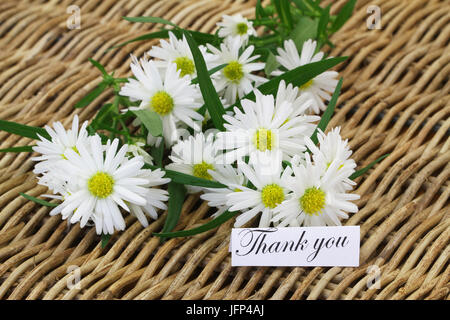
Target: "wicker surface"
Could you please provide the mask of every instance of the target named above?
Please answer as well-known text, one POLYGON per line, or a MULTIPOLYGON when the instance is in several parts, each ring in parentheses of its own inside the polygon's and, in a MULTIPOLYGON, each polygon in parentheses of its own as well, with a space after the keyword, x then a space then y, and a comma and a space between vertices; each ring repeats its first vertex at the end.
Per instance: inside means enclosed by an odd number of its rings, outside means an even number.
MULTIPOLYGON (((21 191, 37 197, 47 191, 36 183, 29 154, 0 154, 0 299, 366 299, 449 299, 450 173, 449 126, 450 102, 450 1, 396 0, 360 0, 353 18, 331 39, 337 46, 331 52, 332 56, 344 55, 350 58, 337 67, 345 81, 338 109, 330 125, 342 125, 344 137, 349 138, 357 162, 361 168, 386 152, 391 155, 361 178, 356 192, 361 195, 358 213, 350 217, 346 225, 361 225, 361 266, 357 268, 277 268, 231 267, 228 249, 231 221, 217 229, 191 238, 173 239, 162 244, 150 234, 161 229, 165 215, 145 229, 133 218, 127 218, 127 231, 115 234, 106 248, 102 249, 94 229, 81 229, 76 225, 69 228, 60 216, 50 217, 47 209, 18 196, 21 191), (381 6, 382 30, 367 30, 368 4, 381 6), (381 268, 380 288, 368 289, 367 284, 373 277, 366 269, 375 264, 381 268), (74 275, 67 272, 74 266, 81 266, 81 284, 69 290, 66 282, 74 275)), ((0 118, 40 127, 59 119, 68 125, 76 112, 83 120, 92 118, 100 106, 113 95, 107 91, 85 109, 75 111, 72 106, 100 81, 99 73, 86 60, 92 57, 120 76, 129 75, 129 52, 140 55, 156 42, 136 43, 105 53, 109 47, 147 32, 152 25, 134 24, 121 20, 121 16, 155 15, 169 19, 183 27, 211 32, 223 13, 251 15, 255 1, 62 0, 2 0, 0 7, 0 118), (66 7, 74 4, 81 7, 81 30, 68 30, 66 7)), ((208 206, 194 194, 186 200, 178 229, 190 228, 208 221, 208 206)), ((31 144, 31 140, 0 132, 0 148, 31 144)), ((333 2, 332 13, 346 1, 324 1, 324 5, 333 2)))

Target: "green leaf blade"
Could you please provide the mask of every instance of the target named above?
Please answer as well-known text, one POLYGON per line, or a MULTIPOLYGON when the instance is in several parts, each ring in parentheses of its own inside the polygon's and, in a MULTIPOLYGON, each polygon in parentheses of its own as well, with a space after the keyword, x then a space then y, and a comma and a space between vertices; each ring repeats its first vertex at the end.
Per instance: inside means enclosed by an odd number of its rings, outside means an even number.
MULTIPOLYGON (((163 169, 165 173, 165 177, 170 179, 175 182, 180 184, 196 186, 208 188, 226 188, 226 186, 216 181, 209 180, 197 177, 176 171, 168 169, 163 169)), ((150 169, 155 170, 160 167, 148 164, 145 164, 144 167, 150 169)))
POLYGON ((52 139, 45 129, 38 127, 29 126, 14 122, 4 120, 0 120, 0 131, 4 131, 24 137, 31 138, 31 139, 40 140, 39 135, 49 140, 52 139))
POLYGON ((323 132, 325 132, 327 126, 334 112, 343 82, 343 78, 341 78, 338 83, 330 101, 316 128, 311 137, 312 142, 317 145, 318 141, 317 135, 319 129, 323 132))
MULTIPOLYGON (((169 38, 169 32, 173 33, 178 37, 182 36, 182 31, 178 29, 168 30, 167 28, 162 30, 142 35, 124 42, 123 42, 108 49, 107 52, 114 49, 124 46, 128 44, 140 41, 156 39, 165 38, 169 38)), ((217 40, 214 35, 191 30, 187 30, 197 42, 198 44, 213 43, 217 40)))
POLYGON ((111 234, 102 234, 101 237, 101 248, 104 249, 107 245, 111 237, 111 234))
POLYGON ((331 32, 333 33, 339 30, 351 16, 356 3, 356 0, 349 0, 342 8, 338 14, 336 18, 331 27, 331 32))
POLYGON ((271 52, 270 52, 267 57, 266 63, 264 71, 267 76, 269 76, 273 71, 277 69, 280 65, 276 59, 276 56, 271 52))
POLYGON ((102 81, 92 90, 85 96, 75 104, 74 108, 82 108, 88 105, 100 95, 108 86, 104 81, 102 81))
POLYGON ((304 42, 310 39, 317 39, 318 22, 316 19, 312 19, 308 17, 302 16, 297 23, 295 27, 290 34, 289 38, 293 40, 296 46, 298 51, 301 52, 304 42))
POLYGON ((280 13, 279 11, 281 19, 286 26, 289 31, 293 29, 293 21, 290 10, 290 1, 288 0, 280 0, 280 7, 279 5, 280 13))
POLYGON ((51 203, 50 202, 40 199, 39 199, 30 195, 20 192, 19 194, 23 197, 38 204, 49 207, 57 207, 58 205, 59 204, 51 203))
POLYGON ((186 188, 181 184, 171 181, 168 186, 169 199, 168 208, 168 214, 164 225, 161 233, 170 232, 176 227, 179 220, 181 213, 182 208, 186 194, 186 188))
POLYGON ((137 17, 123 17, 124 20, 126 20, 130 22, 145 23, 153 23, 157 24, 158 23, 172 26, 176 28, 180 28, 178 26, 170 21, 159 17, 147 16, 141 16, 137 17))
POLYGON ((349 178, 349 179, 354 180, 360 176, 361 176, 364 174, 376 164, 380 162, 384 159, 390 155, 391 154, 385 154, 372 162, 367 166, 361 169, 354 172, 349 178))
POLYGON ((211 230, 220 226, 220 225, 236 216, 240 212, 236 211, 234 212, 226 211, 214 219, 196 228, 174 232, 169 232, 153 233, 154 236, 165 238, 185 237, 194 235, 202 233, 211 230))
POLYGON ((151 148, 150 153, 150 154, 153 158, 154 162, 158 167, 162 167, 164 152, 164 141, 163 139, 158 147, 154 146, 151 148))
POLYGON ((101 63, 91 58, 88 59, 91 64, 101 71, 102 75, 105 76, 109 76, 104 67, 101 63))
POLYGON ((17 147, 13 147, 2 149, 0 149, 0 152, 11 152, 15 153, 26 152, 33 152, 33 146, 21 146, 17 147))
MULTIPOLYGON (((263 94, 267 95, 276 93, 278 89, 279 84, 283 79, 287 84, 292 83, 293 86, 300 86, 306 83, 310 80, 314 78, 318 75, 344 61, 348 58, 346 57, 336 57, 300 66, 286 72, 281 75, 276 77, 261 85, 257 89, 263 94)), ((247 95, 241 99, 254 99, 254 93, 252 92, 247 95)), ((237 106, 237 103, 236 103, 227 108, 227 110, 232 110, 233 107, 237 106)))
POLYGON ((196 42, 193 38, 189 32, 185 31, 184 34, 191 50, 194 60, 195 65, 197 72, 200 88, 205 104, 207 107, 212 120, 216 128, 221 131, 224 131, 225 129, 223 125, 223 115, 225 114, 225 110, 222 104, 209 75, 204 59, 200 51, 196 42))
POLYGON ((208 188, 225 188, 226 186, 218 182, 200 178, 183 173, 177 171, 164 169, 166 173, 166 177, 170 178, 173 181, 183 184, 208 188))
MULTIPOLYGON (((208 75, 210 76, 219 71, 225 67, 227 66, 227 64, 223 64, 208 70, 208 75)), ((192 85, 193 84, 198 84, 199 82, 198 77, 191 80, 192 85)))
POLYGON ((159 38, 167 38, 169 30, 160 30, 162 31, 158 31, 146 34, 121 43, 112 47, 105 51, 107 51, 107 52, 114 49, 125 46, 127 44, 139 41, 148 40, 159 38))
POLYGON ((144 109, 140 110, 132 110, 132 113, 136 115, 136 116, 144 125, 151 134, 155 137, 161 136, 163 132, 163 126, 162 121, 158 114, 148 109, 144 109))

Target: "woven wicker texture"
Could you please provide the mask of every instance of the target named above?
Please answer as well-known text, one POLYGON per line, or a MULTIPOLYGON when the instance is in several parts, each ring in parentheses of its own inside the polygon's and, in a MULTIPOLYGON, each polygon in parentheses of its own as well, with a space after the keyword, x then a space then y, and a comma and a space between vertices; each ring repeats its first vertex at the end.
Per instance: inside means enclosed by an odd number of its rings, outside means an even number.
MULTIPOLYGON (((342 134, 349 140, 359 167, 365 166, 383 154, 390 153, 389 157, 358 179, 359 212, 350 217, 346 225, 361 225, 361 266, 357 268, 281 268, 231 267, 228 249, 231 221, 214 230, 192 237, 161 242, 150 233, 161 230, 165 214, 144 230, 136 218, 128 217, 126 231, 114 234, 106 248, 102 249, 94 228, 81 229, 75 224, 70 229, 60 216, 49 217, 49 209, 20 197, 19 191, 36 197, 46 192, 46 188, 39 186, 32 172, 31 153, 0 154, 0 298, 5 299, 449 299, 450 177, 450 98, 450 1, 396 0, 359 0, 351 20, 331 39, 337 45, 329 54, 350 56, 348 60, 337 67, 345 82, 331 126, 342 125, 342 134), (366 24, 368 5, 381 7, 382 30, 369 30, 366 24), (374 273, 367 273, 370 265, 377 265, 381 270, 379 287, 368 289, 367 283, 374 282, 374 273), (72 283, 74 265, 81 267, 81 283, 68 289, 67 282, 72 283)), ((87 60, 91 57, 105 65, 108 71, 116 70, 116 76, 129 76, 129 52, 140 56, 158 41, 132 43, 120 49, 104 52, 111 46, 149 32, 159 26, 122 21, 121 16, 153 15, 169 19, 183 27, 212 33, 222 14, 241 13, 251 18, 256 1, 90 0, 1 0, 0 7, 0 118, 35 126, 43 126, 59 120, 68 125, 76 113, 84 120, 92 118, 101 105, 111 99, 112 92, 105 92, 86 108, 74 110, 72 106, 101 80, 99 73, 87 60), (69 30, 66 25, 70 4, 81 7, 81 29, 69 30)), ((177 229, 188 229, 209 221, 209 207, 194 194, 186 199, 177 229)), ((33 144, 32 140, 0 132, 0 148, 33 144)), ((332 14, 346 2, 323 0, 323 6, 332 3, 332 14)))

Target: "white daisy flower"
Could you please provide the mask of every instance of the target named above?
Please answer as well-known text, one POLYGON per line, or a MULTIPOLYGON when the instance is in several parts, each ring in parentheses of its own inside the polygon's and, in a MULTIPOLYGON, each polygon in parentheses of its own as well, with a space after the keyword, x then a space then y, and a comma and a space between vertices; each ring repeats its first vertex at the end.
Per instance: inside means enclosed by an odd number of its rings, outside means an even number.
POLYGON ((317 126, 312 123, 320 119, 318 116, 302 115, 293 116, 295 113, 290 102, 286 101, 280 102, 275 109, 274 97, 271 95, 263 95, 257 90, 255 90, 256 102, 245 99, 240 101, 244 112, 242 112, 236 107, 234 116, 224 115, 223 117, 228 123, 223 124, 227 131, 217 133, 217 148, 229 151, 224 156, 226 163, 231 163, 246 156, 250 156, 251 161, 258 160, 263 161, 262 157, 267 153, 272 158, 281 154, 277 151, 281 151, 282 158, 274 161, 289 160, 293 156, 306 150, 304 143, 304 137, 311 136, 317 126))
POLYGON ((211 216, 216 217, 228 210, 227 200, 228 201, 227 195, 232 192, 237 192, 243 189, 242 186, 245 186, 247 183, 247 179, 240 170, 236 169, 230 165, 217 165, 214 170, 208 170, 208 172, 212 177, 216 181, 226 186, 226 188, 205 188, 204 193, 200 196, 202 200, 208 201, 208 205, 212 207, 217 207, 218 211, 211 216))
MULTIPOLYGON (((147 139, 147 145, 152 146, 159 147, 164 138, 160 137, 155 137, 149 133, 148 132, 147 139)), ((180 136, 179 134, 176 135, 180 136)))
POLYGON ((200 124, 204 117, 195 111, 202 105, 202 99, 201 94, 198 88, 192 84, 187 76, 180 79, 176 64, 170 62, 162 75, 158 70, 154 61, 149 61, 145 59, 141 59, 140 64, 134 56, 132 57, 131 69, 137 80, 130 78, 126 84, 121 89, 120 94, 142 102, 139 107, 131 107, 130 110, 139 110, 148 108, 156 113, 160 116, 163 123, 163 134, 167 146, 171 146, 174 142, 178 140, 177 132, 177 126, 180 121, 198 132, 201 128, 200 124))
POLYGON ((79 152, 69 149, 64 153, 68 161, 64 164, 69 182, 76 187, 74 192, 65 198, 63 203, 53 209, 50 214, 54 215, 60 212, 64 220, 70 217, 71 224, 80 221, 80 226, 84 227, 89 220, 93 220, 98 234, 112 234, 116 230, 125 230, 125 222, 120 211, 119 206, 126 210, 130 211, 125 202, 142 206, 147 204, 146 198, 148 179, 141 177, 143 173, 141 169, 144 163, 141 157, 135 157, 131 159, 125 158, 129 147, 125 144, 117 152, 118 142, 116 138, 112 143, 103 148, 100 137, 98 135, 91 137, 87 145, 79 142, 76 146, 79 152))
MULTIPOLYGON (((191 79, 195 78, 197 74, 192 53, 188 43, 184 35, 180 41, 172 32, 169 32, 169 41, 162 39, 160 41, 160 47, 154 45, 148 53, 149 56, 159 59, 160 60, 155 60, 155 65, 164 70, 165 70, 170 63, 175 63, 177 67, 177 71, 180 71, 180 77, 184 77, 186 74, 191 79)), ((209 70, 209 65, 213 57, 207 50, 205 46, 198 46, 209 70)))
POLYGON ((62 164, 57 166, 50 167, 48 171, 44 173, 40 176, 37 176, 38 184, 45 186, 55 194, 63 194, 67 193, 68 187, 68 182, 65 178, 64 180, 65 174, 62 164))
POLYGON ((319 144, 318 148, 309 137, 304 138, 306 145, 312 153, 312 158, 315 164, 319 165, 321 164, 325 166, 322 170, 327 171, 333 162, 335 162, 338 169, 337 171, 339 175, 344 177, 339 185, 344 189, 341 190, 351 190, 356 183, 348 178, 355 172, 356 164, 354 160, 350 158, 352 152, 348 144, 348 140, 342 140, 340 133, 340 127, 335 127, 325 135, 319 128, 317 136, 319 144))
POLYGON ((257 163, 250 165, 243 162, 238 162, 238 168, 251 183, 255 188, 255 190, 244 186, 231 184, 229 188, 233 188, 233 192, 227 194, 228 199, 227 203, 230 211, 240 211, 244 212, 236 218, 235 227, 240 227, 249 221, 259 213, 262 212, 259 224, 259 227, 268 227, 270 223, 275 208, 283 202, 287 195, 286 182, 288 177, 293 173, 289 166, 282 173, 281 163, 272 163, 269 171, 266 164, 257 163))
POLYGON ((212 77, 215 86, 218 93, 224 97, 229 104, 234 104, 237 98, 240 98, 252 91, 255 86, 267 81, 265 78, 252 74, 252 72, 264 69, 265 63, 261 63, 251 62, 260 57, 259 55, 251 56, 254 50, 254 46, 250 46, 244 50, 239 56, 240 40, 238 36, 233 38, 226 38, 224 42, 220 46, 220 50, 207 43, 208 49, 216 56, 213 62, 215 67, 222 64, 228 64, 220 72, 216 72, 212 77))
MULTIPOLYGON (((289 39, 284 41, 284 49, 280 48, 277 49, 278 54, 276 57, 277 61, 287 70, 291 70, 301 66, 322 60, 324 53, 320 52, 314 54, 317 45, 316 41, 307 40, 303 45, 300 57, 293 40, 289 39)), ((315 102, 311 107, 311 110, 315 113, 320 113, 320 109, 325 111, 326 107, 322 99, 330 100, 331 96, 330 92, 334 92, 338 82, 337 77, 338 73, 334 71, 326 71, 312 79, 300 87, 300 94, 309 93, 315 102)), ((276 76, 280 75, 284 72, 276 70, 271 73, 276 76)))
POLYGON ((348 219, 347 211, 354 213, 358 211, 357 205, 349 201, 360 199, 358 195, 346 193, 341 191, 336 187, 345 175, 345 173, 340 173, 335 160, 324 174, 323 167, 325 166, 312 164, 308 155, 307 156, 306 164, 293 167, 294 176, 288 179, 287 188, 291 193, 286 200, 274 209, 274 215, 271 221, 278 227, 295 226, 337 226, 341 225, 341 219, 348 219))
POLYGON ((153 157, 144 150, 143 148, 146 144, 144 139, 138 139, 132 143, 131 142, 128 146, 128 150, 127 154, 136 157, 141 156, 146 164, 153 164, 153 157))
MULTIPOLYGON (((211 133, 206 135, 201 132, 191 136, 185 140, 180 141, 172 147, 172 154, 168 157, 174 162, 167 165, 166 168, 172 170, 184 173, 208 180, 213 180, 213 178, 209 172, 209 170, 215 170, 217 164, 222 162, 222 156, 218 153, 214 143, 214 134, 211 133)), ((202 187, 192 186, 187 186, 188 192, 195 193, 204 189, 202 187)))
POLYGON ((33 157, 32 160, 39 161, 35 166, 33 172, 36 174, 44 173, 53 170, 66 160, 64 153, 69 149, 77 150, 76 147, 77 143, 84 144, 88 138, 88 133, 86 129, 89 122, 85 121, 79 130, 79 120, 77 115, 75 115, 73 120, 71 129, 67 130, 64 127, 61 122, 54 122, 53 125, 54 129, 45 125, 45 129, 50 136, 51 140, 46 139, 38 134, 40 141, 37 141, 37 146, 33 146, 33 151, 40 153, 42 156, 33 157))
POLYGON ((287 101, 292 104, 292 111, 287 120, 300 116, 307 115, 309 110, 315 102, 310 94, 303 94, 299 95, 299 88, 293 86, 290 82, 287 86, 284 80, 281 80, 278 88, 275 100, 275 108, 279 109, 283 103, 287 101))
POLYGON ((166 210, 168 206, 164 203, 169 199, 168 195, 168 191, 163 189, 153 187, 158 186, 171 182, 169 178, 164 178, 165 172, 160 169, 153 170, 143 169, 138 177, 146 179, 147 183, 142 186, 148 188, 144 196, 146 200, 146 205, 142 206, 132 203, 128 203, 131 213, 137 217, 137 218, 144 227, 148 227, 148 222, 146 215, 150 217, 155 220, 158 218, 157 209, 166 210))
POLYGON ((239 37, 240 41, 241 41, 241 45, 247 45, 250 36, 257 36, 256 31, 253 27, 253 22, 249 21, 240 14, 237 14, 232 16, 226 15, 222 15, 222 21, 216 24, 219 27, 218 36, 222 38, 233 37, 239 37))

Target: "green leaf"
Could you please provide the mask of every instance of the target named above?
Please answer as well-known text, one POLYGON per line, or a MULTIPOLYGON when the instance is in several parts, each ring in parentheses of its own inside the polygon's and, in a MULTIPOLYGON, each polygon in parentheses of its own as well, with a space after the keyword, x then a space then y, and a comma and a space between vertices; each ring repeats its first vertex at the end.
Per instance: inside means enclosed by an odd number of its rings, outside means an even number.
POLYGON ((330 7, 332 5, 328 5, 323 11, 318 23, 317 36, 318 42, 319 44, 316 50, 319 50, 320 48, 327 39, 327 28, 330 18, 330 13, 329 15, 330 7))
POLYGON ((159 23, 172 26, 176 28, 178 28, 178 26, 170 21, 159 17, 145 16, 142 16, 138 17, 123 17, 123 19, 124 19, 131 22, 146 23, 159 23))
POLYGON ((29 126, 14 122, 12 122, 4 120, 0 120, 0 131, 4 131, 24 137, 26 137, 39 140, 38 134, 43 137, 50 140, 51 138, 50 136, 45 129, 38 127, 29 126))
MULTIPOLYGON (((147 40, 165 38, 169 38, 169 31, 173 33, 178 37, 182 36, 182 31, 178 29, 169 30, 165 29, 162 30, 146 34, 143 35, 124 42, 110 48, 107 51, 124 46, 130 43, 147 40)), ((188 31, 197 42, 198 44, 213 43, 218 39, 214 35, 190 30, 188 31)))
POLYGON ((82 108, 88 105, 89 104, 99 96, 108 86, 106 82, 102 81, 98 85, 79 101, 75 104, 74 108, 82 108))
POLYGON ((132 110, 132 111, 136 116, 139 120, 140 119, 149 132, 155 137, 161 136, 163 132, 163 126, 162 121, 159 115, 156 113, 148 109, 143 109, 141 110, 132 110))
POLYGON ((264 9, 261 4, 261 0, 257 0, 257 2, 255 8, 255 16, 257 19, 261 19, 262 18, 267 17, 267 15, 264 9))
POLYGON ((88 127, 90 127, 96 130, 103 124, 107 122, 108 118, 114 110, 114 105, 110 103, 103 105, 102 107, 97 114, 88 127))
POLYGON ((196 42, 192 37, 190 33, 186 31, 183 31, 190 48, 193 55, 195 65, 197 72, 200 89, 205 103, 207 107, 212 120, 216 128, 221 131, 224 131, 223 121, 223 115, 225 114, 225 110, 222 104, 209 75, 204 59, 200 51, 196 42))
POLYGON ((369 164, 369 165, 362 169, 356 171, 349 177, 352 181, 353 180, 357 178, 365 173, 376 164, 384 159, 390 155, 391 154, 385 154, 369 164))
POLYGON ((280 6, 280 10, 279 14, 282 21, 287 27, 288 31, 292 30, 293 26, 293 22, 290 10, 290 0, 280 0, 279 2, 280 6))
POLYGON ((169 199, 168 206, 168 214, 163 227, 162 232, 169 232, 173 230, 177 224, 179 220, 182 208, 186 194, 186 188, 181 184, 171 181, 168 186, 169 199))
POLYGON ((265 69, 264 69, 266 76, 269 76, 272 72, 278 68, 280 64, 278 62, 276 59, 276 57, 271 51, 268 55, 266 62, 265 69))
POLYGON ((101 237, 101 247, 102 249, 106 247, 111 237, 111 234, 102 234, 101 237))
POLYGON ((259 90, 264 94, 274 94, 277 92, 280 80, 285 80, 286 83, 291 83, 295 86, 300 86, 306 83, 310 80, 315 78, 318 75, 340 63, 346 60, 348 57, 335 57, 301 66, 294 69, 286 72, 279 76, 274 78, 258 87, 259 90))
POLYGON ((176 182, 194 186, 198 186, 208 188, 222 188, 226 187, 226 186, 218 182, 205 179, 186 174, 179 172, 171 170, 165 170, 167 174, 165 175, 168 177, 172 179, 172 181, 176 181, 176 182))
POLYGON ((281 10, 281 6, 280 1, 282 0, 270 0, 271 3, 274 8, 276 13, 277 13, 281 20, 281 13, 280 15, 281 10))
MULTIPOLYGON (((208 71, 208 75, 210 76, 215 73, 221 70, 222 69, 227 66, 227 64, 223 64, 221 65, 220 65, 209 70, 208 71)), ((193 84, 197 84, 199 82, 198 78, 195 78, 191 80, 192 85, 193 84)))
POLYGON ((48 202, 44 200, 36 198, 27 194, 20 192, 20 195, 27 199, 28 200, 32 201, 38 204, 49 207, 55 207, 59 205, 57 204, 48 202))
POLYGON ((208 222, 201 226, 188 230, 184 230, 175 232, 171 232, 153 233, 153 235, 159 237, 168 238, 183 237, 190 236, 205 232, 213 229, 219 226, 225 222, 236 216, 240 212, 238 211, 233 212, 227 211, 214 219, 208 222))
POLYGON ((100 70, 104 77, 105 76, 109 76, 109 75, 106 71, 103 65, 97 61, 91 58, 89 58, 90 63, 100 70))
POLYGON ((307 12, 311 10, 311 8, 310 8, 305 4, 303 0, 293 0, 294 3, 297 7, 299 9, 302 11, 307 12))
POLYGON ((162 167, 162 164, 164 152, 164 139, 163 139, 158 147, 154 146, 151 148, 150 153, 153 158, 154 161, 158 167, 162 167))
MULTIPOLYGON (((286 84, 292 83, 294 87, 295 86, 301 86, 325 71, 346 60, 348 57, 335 57, 301 66, 286 72, 281 75, 274 78, 263 84, 258 87, 262 94, 268 95, 271 94, 276 94, 279 84, 281 80, 285 80, 286 84)), ((246 99, 250 99, 254 100, 255 96, 253 92, 251 92, 239 100, 246 99)), ((226 108, 229 110, 233 110, 234 107, 238 105, 238 102, 226 108)))
POLYGON ((356 4, 356 0, 349 0, 342 8, 338 14, 336 18, 331 27, 331 33, 333 33, 340 29, 351 16, 355 5, 356 4))
POLYGON ((127 45, 127 44, 139 41, 148 40, 158 38, 167 38, 168 36, 168 31, 170 30, 160 30, 162 31, 158 31, 143 35, 124 42, 114 46, 105 51, 107 51, 107 52, 113 49, 121 47, 127 45))
POLYGON ((21 146, 17 147, 13 147, 2 149, 0 149, 0 152, 12 152, 16 153, 25 152, 32 152, 33 150, 32 151, 33 146, 21 146))
POLYGON ((315 13, 317 14, 321 12, 321 7, 313 1, 311 0, 293 0, 293 1, 298 8, 304 12, 315 13))
MULTIPOLYGON (((172 170, 166 169, 162 169, 166 172, 165 177, 169 178, 173 181, 177 183, 187 185, 198 186, 208 188, 226 188, 226 186, 218 182, 200 178, 187 174, 172 170)), ((159 168, 159 167, 145 163, 144 167, 154 170, 159 168)))
POLYGON ((177 171, 164 169, 166 173, 166 177, 170 178, 173 181, 182 184, 204 187, 209 188, 225 188, 226 186, 218 182, 205 179, 197 177, 183 173, 177 171))
POLYGON ((316 128, 311 137, 311 139, 315 145, 316 144, 318 143, 317 132, 318 134, 318 129, 322 130, 324 132, 331 118, 334 113, 335 108, 340 92, 340 90, 342 86, 343 78, 341 78, 338 83, 333 94, 329 103, 316 128))
POLYGON ((319 6, 320 0, 304 0, 307 4, 313 8, 318 12, 321 12, 322 10, 323 9, 319 6))
POLYGON ((197 43, 199 45, 208 43, 213 44, 217 43, 218 37, 218 36, 212 34, 200 32, 198 31, 188 30, 182 29, 184 30, 173 30, 176 32, 174 32, 177 37, 181 37, 184 33, 188 32, 197 43))
POLYGON ((315 18, 314 20, 308 17, 300 17, 297 23, 292 31, 289 36, 294 42, 299 52, 301 52, 304 42, 309 39, 316 39, 317 37, 318 22, 315 18))

